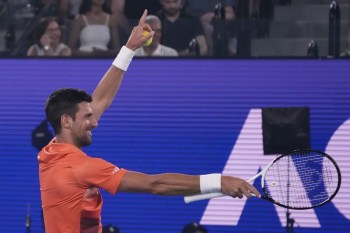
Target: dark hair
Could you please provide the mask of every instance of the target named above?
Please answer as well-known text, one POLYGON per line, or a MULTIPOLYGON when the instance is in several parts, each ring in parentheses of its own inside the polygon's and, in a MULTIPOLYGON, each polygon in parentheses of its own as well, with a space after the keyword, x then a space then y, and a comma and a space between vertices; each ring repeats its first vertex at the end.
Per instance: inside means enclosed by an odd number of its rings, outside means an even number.
POLYGON ((202 231, 203 233, 207 233, 207 230, 204 228, 205 227, 195 222, 192 223, 186 224, 183 229, 182 232, 183 233, 193 233, 197 231, 202 231))
MULTIPOLYGON (((80 5, 79 14, 85 14, 91 10, 92 6, 92 0, 82 0, 81 4, 80 5)), ((108 0, 105 0, 105 1, 102 7, 103 11, 110 14, 111 12, 111 10, 110 5, 108 0)))
POLYGON ((76 112, 78 111, 78 104, 82 102, 86 102, 91 103, 92 99, 91 95, 84 91, 79 89, 73 88, 63 88, 65 89, 60 89, 54 92, 50 95, 46 101, 45 105, 45 109, 46 117, 49 122, 54 130, 55 134, 59 134, 62 128, 61 123, 61 118, 62 114, 66 114, 75 119, 76 112))
POLYGON ((40 19, 36 27, 34 34, 34 40, 35 44, 41 45, 40 40, 41 38, 45 33, 47 29, 49 24, 52 22, 56 22, 58 25, 58 19, 55 17, 45 17, 40 19))

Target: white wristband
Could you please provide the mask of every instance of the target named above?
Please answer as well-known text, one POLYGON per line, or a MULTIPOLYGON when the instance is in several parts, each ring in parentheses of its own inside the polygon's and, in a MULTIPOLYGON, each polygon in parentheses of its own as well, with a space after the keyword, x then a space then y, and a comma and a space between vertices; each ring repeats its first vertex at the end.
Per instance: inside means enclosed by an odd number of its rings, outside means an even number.
POLYGON ((125 46, 123 46, 117 56, 114 60, 112 64, 118 68, 124 71, 127 71, 129 65, 132 60, 133 56, 134 56, 135 52, 125 46))
POLYGON ((205 193, 220 192, 221 190, 221 174, 218 174, 214 173, 216 174, 212 174, 202 175, 200 177, 200 187, 201 193, 205 193))

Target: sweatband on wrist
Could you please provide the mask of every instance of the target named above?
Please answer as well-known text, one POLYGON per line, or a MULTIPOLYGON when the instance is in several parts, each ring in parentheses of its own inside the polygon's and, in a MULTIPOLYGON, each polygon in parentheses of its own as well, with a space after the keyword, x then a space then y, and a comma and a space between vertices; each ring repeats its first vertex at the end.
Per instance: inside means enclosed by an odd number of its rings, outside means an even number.
POLYGON ((201 175, 200 178, 200 189, 201 193, 205 193, 220 192, 221 190, 221 174, 214 173, 214 174, 201 175))
POLYGON ((129 65, 132 60, 133 56, 134 56, 135 52, 125 46, 123 46, 117 56, 114 60, 112 64, 116 67, 124 71, 127 71, 129 65))

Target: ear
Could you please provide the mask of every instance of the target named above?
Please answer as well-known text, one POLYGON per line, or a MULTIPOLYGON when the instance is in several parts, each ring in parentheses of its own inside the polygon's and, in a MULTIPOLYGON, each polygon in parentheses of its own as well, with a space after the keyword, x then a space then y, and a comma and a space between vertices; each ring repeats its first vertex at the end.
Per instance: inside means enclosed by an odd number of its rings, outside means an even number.
POLYGON ((71 126, 73 121, 71 117, 70 116, 66 114, 62 114, 61 119, 61 123, 62 129, 69 129, 71 126))

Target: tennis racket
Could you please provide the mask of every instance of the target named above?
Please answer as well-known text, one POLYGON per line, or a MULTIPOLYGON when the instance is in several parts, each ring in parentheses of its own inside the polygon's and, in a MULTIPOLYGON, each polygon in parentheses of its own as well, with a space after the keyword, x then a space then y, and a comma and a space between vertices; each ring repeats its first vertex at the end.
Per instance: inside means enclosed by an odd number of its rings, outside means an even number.
MULTIPOLYGON (((339 168, 334 159, 326 153, 320 151, 307 149, 308 150, 296 150, 279 156, 275 159, 260 172, 248 180, 249 183, 261 176, 261 186, 263 193, 262 198, 282 207, 290 209, 309 209, 324 205, 335 197, 341 185, 341 173, 339 168)), ((185 203, 225 196, 223 193, 211 193, 188 196, 184 197, 185 203)))

